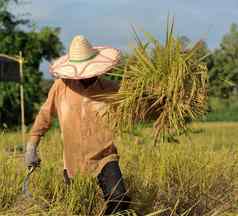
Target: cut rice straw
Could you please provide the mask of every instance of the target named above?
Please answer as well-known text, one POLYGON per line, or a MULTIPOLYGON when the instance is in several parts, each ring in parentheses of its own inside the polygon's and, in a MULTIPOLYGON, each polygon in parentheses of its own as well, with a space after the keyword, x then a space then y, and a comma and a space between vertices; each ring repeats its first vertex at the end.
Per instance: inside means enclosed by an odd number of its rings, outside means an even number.
POLYGON ((166 137, 178 135, 187 131, 187 121, 196 119, 204 113, 206 109, 207 95, 208 73, 206 65, 199 60, 202 58, 197 55, 202 43, 199 41, 190 49, 186 51, 182 45, 182 42, 173 35, 173 23, 167 27, 166 40, 164 45, 147 33, 145 35, 149 36, 148 42, 143 43, 135 33, 137 44, 132 53, 127 59, 124 67, 119 67, 124 71, 120 71, 122 78, 119 91, 112 95, 107 96, 110 102, 109 115, 113 128, 118 131, 130 130, 139 122, 154 121, 154 140, 155 144, 161 141, 166 137))

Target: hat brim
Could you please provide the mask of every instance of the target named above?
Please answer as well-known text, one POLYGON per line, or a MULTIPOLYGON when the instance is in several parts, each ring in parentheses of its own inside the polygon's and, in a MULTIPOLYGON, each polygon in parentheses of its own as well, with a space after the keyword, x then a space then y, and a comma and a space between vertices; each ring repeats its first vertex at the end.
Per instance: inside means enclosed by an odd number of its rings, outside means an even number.
POLYGON ((70 62, 68 54, 63 56, 58 59, 50 66, 49 71, 53 76, 57 78, 72 79, 85 79, 97 76, 104 74, 110 70, 118 64, 121 58, 121 54, 119 50, 114 48, 108 47, 93 47, 93 48, 97 53, 94 58, 91 59, 86 61, 80 62, 70 62))

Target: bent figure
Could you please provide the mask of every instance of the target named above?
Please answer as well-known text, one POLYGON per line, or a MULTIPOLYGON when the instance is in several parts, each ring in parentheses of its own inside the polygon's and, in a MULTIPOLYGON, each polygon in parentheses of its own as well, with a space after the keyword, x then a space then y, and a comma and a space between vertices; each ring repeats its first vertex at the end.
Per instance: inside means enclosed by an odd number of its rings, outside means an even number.
POLYGON ((50 68, 50 72, 57 78, 50 90, 46 101, 42 106, 36 118, 32 128, 30 134, 25 155, 25 160, 28 167, 37 166, 41 163, 36 151, 41 138, 50 127, 52 117, 56 112, 59 121, 64 143, 64 178, 66 183, 69 184, 71 179, 79 172, 82 174, 95 176, 104 194, 104 198, 107 202, 107 207, 104 214, 111 214, 128 208, 130 199, 127 195, 118 161, 119 159, 116 146, 113 142, 113 134, 106 119, 105 114, 107 104, 102 97, 95 97, 106 93, 112 94, 118 90, 118 85, 116 82, 103 79, 99 77, 113 68, 120 61, 120 52, 116 49, 108 47, 92 47, 86 38, 82 36, 76 36, 71 43, 68 54, 58 59, 50 68))

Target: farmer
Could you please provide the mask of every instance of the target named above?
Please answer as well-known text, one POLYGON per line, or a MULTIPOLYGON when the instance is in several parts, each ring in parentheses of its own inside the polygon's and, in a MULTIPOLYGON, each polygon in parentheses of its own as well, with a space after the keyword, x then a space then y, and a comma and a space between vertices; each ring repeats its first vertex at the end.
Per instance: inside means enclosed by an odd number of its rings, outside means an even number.
POLYGON ((58 59, 50 68, 50 72, 57 78, 50 90, 46 101, 41 108, 32 127, 27 145, 25 156, 25 160, 27 167, 39 166, 40 160, 37 154, 37 147, 41 138, 50 127, 52 117, 56 113, 58 117, 62 134, 64 145, 64 150, 63 154, 64 162, 64 175, 66 183, 79 172, 85 175, 91 175, 96 177, 103 192, 105 201, 107 201, 106 215, 110 213, 127 209, 129 198, 126 192, 118 162, 118 156, 117 149, 113 142, 113 136, 105 117, 106 102, 101 98, 95 96, 115 92, 119 89, 115 82, 102 79, 100 75, 104 74, 117 65, 120 59, 120 52, 116 49, 108 47, 92 47, 88 40, 84 37, 79 35, 74 38, 71 43, 68 54, 58 59))

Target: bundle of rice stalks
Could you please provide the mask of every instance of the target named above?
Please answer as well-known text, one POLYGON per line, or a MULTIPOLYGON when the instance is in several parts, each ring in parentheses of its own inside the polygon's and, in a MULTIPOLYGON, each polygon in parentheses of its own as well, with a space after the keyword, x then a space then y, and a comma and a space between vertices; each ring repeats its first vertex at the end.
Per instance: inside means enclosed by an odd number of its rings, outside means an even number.
POLYGON ((197 54, 200 48, 201 42, 196 43, 191 49, 185 50, 180 40, 173 36, 173 24, 167 28, 166 40, 164 45, 151 36, 147 37, 149 42, 143 43, 136 35, 137 41, 137 46, 131 56, 128 57, 124 70, 119 91, 110 97, 112 100, 110 108, 110 115, 114 128, 119 129, 132 129, 136 123, 150 120, 154 120, 154 133, 155 143, 166 137, 180 134, 186 131, 187 127, 186 123, 188 119, 195 119, 204 113, 206 106, 208 73, 206 65, 202 63, 200 58, 197 54))

